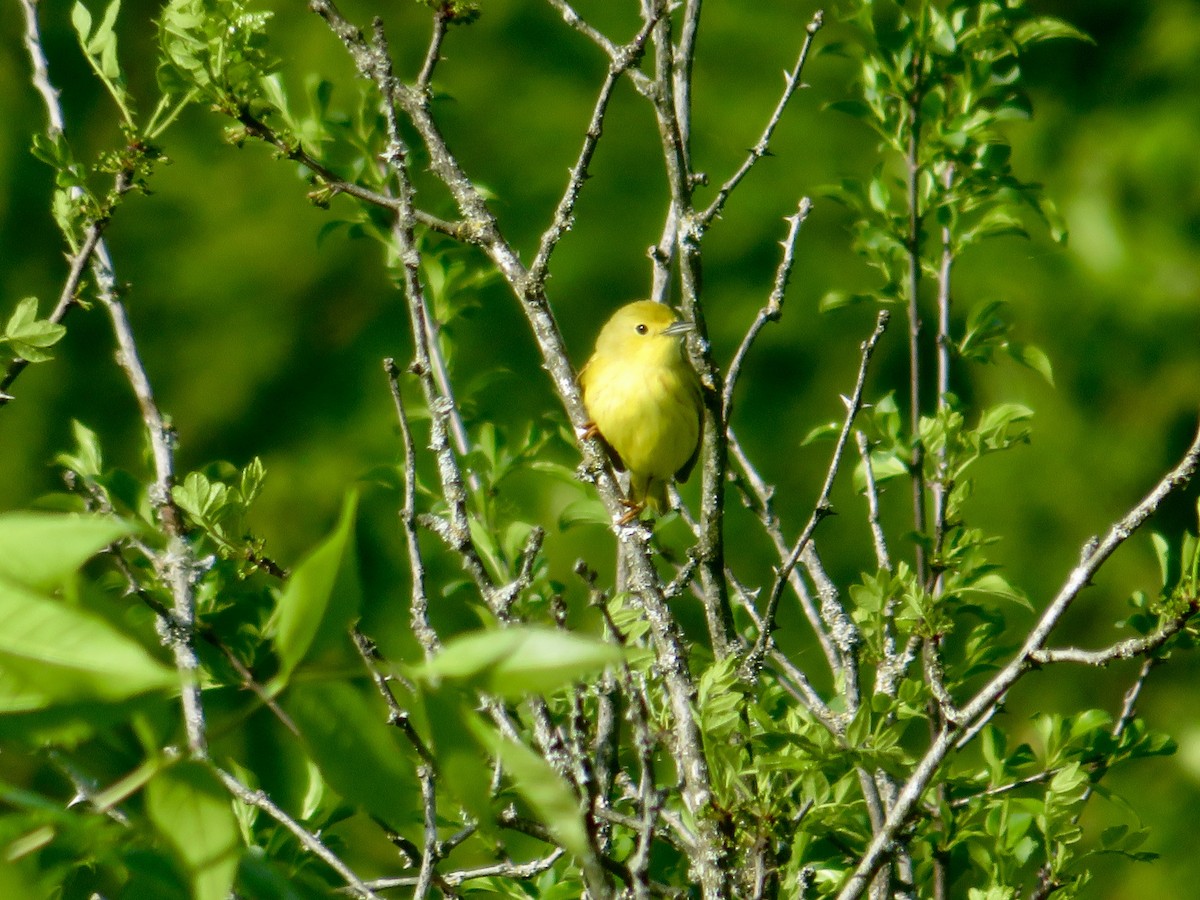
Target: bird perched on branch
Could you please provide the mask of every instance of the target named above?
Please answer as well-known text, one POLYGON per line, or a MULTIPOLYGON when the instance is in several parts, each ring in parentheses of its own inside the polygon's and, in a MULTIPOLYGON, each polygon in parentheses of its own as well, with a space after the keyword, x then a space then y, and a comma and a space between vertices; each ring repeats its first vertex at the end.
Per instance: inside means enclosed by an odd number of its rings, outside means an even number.
POLYGON ((579 374, 584 404, 591 419, 586 437, 598 434, 608 446, 617 470, 628 470, 630 478, 629 498, 623 502, 630 508, 619 524, 635 520, 647 506, 660 515, 667 507, 666 487, 671 478, 685 482, 698 458, 703 408, 700 382, 684 351, 683 337, 694 328, 669 307, 652 301, 636 301, 618 309, 600 331, 594 353, 579 374))

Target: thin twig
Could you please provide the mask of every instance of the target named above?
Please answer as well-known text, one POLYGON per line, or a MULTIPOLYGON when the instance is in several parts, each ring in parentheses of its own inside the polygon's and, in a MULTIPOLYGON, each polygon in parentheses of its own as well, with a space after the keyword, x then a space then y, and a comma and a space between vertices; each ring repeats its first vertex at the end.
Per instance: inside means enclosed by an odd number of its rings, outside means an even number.
MULTIPOLYGON (((565 852, 562 848, 557 848, 548 855, 525 863, 503 862, 467 869, 438 874, 438 881, 449 887, 457 887, 468 881, 483 878, 509 878, 519 880, 532 879, 551 868, 565 852)), ((403 876, 399 877, 378 879, 366 883, 367 887, 377 891, 381 891, 416 885, 419 880, 418 876, 403 876)))
POLYGON ((872 537, 878 569, 889 572, 893 569, 885 536, 880 521, 878 488, 875 478, 868 440, 864 433, 856 430, 855 437, 864 471, 865 481, 865 491, 868 507, 868 522, 872 537))
MULTIPOLYGON (((880 310, 873 333, 862 345, 859 369, 855 387, 851 396, 846 402, 847 410, 822 487, 809 519, 796 542, 778 570, 762 614, 763 626, 753 647, 743 663, 743 673, 749 678, 761 663, 766 652, 775 623, 779 601, 791 572, 808 546, 814 532, 821 521, 831 513, 830 496, 852 425, 862 405, 862 395, 870 362, 876 346, 886 329, 890 318, 889 310, 880 310)), ((839 653, 839 668, 844 669, 849 661, 845 654, 839 653)))
MULTIPOLYGON (((748 503, 772 542, 780 559, 785 558, 790 549, 783 536, 779 520, 773 510, 772 502, 775 488, 767 484, 748 457, 731 427, 728 432, 730 454, 737 465, 740 477, 736 483, 743 489, 748 503)), ((811 595, 798 572, 793 568, 787 579, 815 635, 832 672, 836 673, 841 669, 837 652, 821 618, 820 613, 811 595)))
POLYGON ((448 20, 445 6, 439 5, 433 9, 433 24, 431 36, 424 61, 415 82, 416 89, 428 94, 432 91, 431 84, 434 71, 437 64, 441 59, 440 50, 448 29, 448 20))
POLYGON ((306 829, 274 803, 263 791, 250 789, 236 777, 218 767, 214 767, 214 771, 230 792, 241 801, 262 811, 293 834, 306 849, 324 862, 342 878, 353 895, 368 900, 380 900, 377 894, 366 884, 317 836, 306 829))
POLYGON ((413 895, 414 900, 424 900, 428 892, 435 873, 435 866, 438 860, 438 822, 436 792, 436 777, 433 768, 427 764, 418 768, 424 814, 423 844, 418 878, 413 895))
POLYGON ((744 360, 754 342, 767 323, 779 321, 782 315, 782 306, 787 285, 794 264, 795 246, 801 227, 811 211, 812 203, 807 196, 800 200, 796 213, 783 219, 789 224, 787 235, 780 243, 783 253, 775 275, 773 286, 766 305, 760 309, 728 366, 722 402, 726 421, 731 418, 733 393, 744 360))
POLYGON ((1027 786, 1044 783, 1050 780, 1061 771, 1061 767, 1056 767, 1007 783, 989 788, 966 796, 955 798, 949 802, 952 809, 960 809, 968 806, 978 801, 1011 792, 1027 786))
POLYGON ((417 533, 416 504, 416 486, 417 478, 415 448, 411 430, 399 383, 399 371, 394 360, 387 357, 384 364, 401 434, 404 455, 403 472, 403 505, 400 515, 404 530, 411 577, 410 616, 413 631, 424 651, 427 660, 440 649, 440 642, 429 620, 424 564, 417 533))
POLYGON ((1100 667, 1104 667, 1114 662, 1151 654, 1162 646, 1174 635, 1181 631, 1200 609, 1200 598, 1193 598, 1181 612, 1165 621, 1150 634, 1117 642, 1106 648, 1091 650, 1076 648, 1041 648, 1030 653, 1031 661, 1038 664, 1065 662, 1100 667))
POLYGON ((790 100, 797 88, 802 86, 801 76, 816 34, 823 27, 824 15, 822 10, 817 10, 805 29, 805 37, 797 59, 792 69, 784 73, 785 88, 759 139, 739 168, 719 189, 716 197, 699 216, 700 227, 705 230, 721 212, 730 195, 762 157, 770 155, 769 144, 775 130, 790 100))
POLYGON ((542 290, 547 276, 550 259, 558 243, 571 226, 575 207, 584 182, 590 177, 588 169, 603 131, 603 124, 613 92, 622 75, 639 63, 655 19, 648 18, 632 41, 616 50, 597 98, 577 161, 570 171, 567 185, 557 206, 550 226, 543 232, 537 253, 528 270, 533 289, 542 290))
MULTIPOLYGON (((586 37, 595 44, 608 56, 611 63, 616 63, 621 57, 621 48, 601 32, 582 18, 566 0, 547 0, 548 4, 559 12, 566 24, 586 37)), ((630 69, 629 74, 636 88, 645 95, 650 89, 650 79, 643 73, 636 69, 630 69)))

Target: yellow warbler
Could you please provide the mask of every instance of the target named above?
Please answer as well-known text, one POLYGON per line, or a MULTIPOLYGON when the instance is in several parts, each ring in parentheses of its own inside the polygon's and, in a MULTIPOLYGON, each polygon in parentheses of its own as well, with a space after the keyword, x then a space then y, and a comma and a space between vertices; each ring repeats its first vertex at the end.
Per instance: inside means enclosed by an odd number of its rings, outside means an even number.
POLYGON ((599 433, 611 450, 616 468, 629 470, 630 480, 629 512, 622 520, 623 524, 636 518, 647 505, 659 514, 667 508, 666 485, 672 477, 685 482, 697 459, 703 406, 699 380, 684 353, 682 338, 692 327, 667 306, 651 301, 637 301, 620 308, 601 329, 593 355, 578 375, 590 421, 589 433, 599 433))

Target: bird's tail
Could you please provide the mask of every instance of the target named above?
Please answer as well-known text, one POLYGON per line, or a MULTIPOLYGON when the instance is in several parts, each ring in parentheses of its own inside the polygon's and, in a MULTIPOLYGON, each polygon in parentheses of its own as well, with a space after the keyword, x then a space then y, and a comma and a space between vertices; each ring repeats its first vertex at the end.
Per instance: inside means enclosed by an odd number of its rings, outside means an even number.
POLYGON ((637 503, 643 503, 655 516, 660 516, 671 510, 667 492, 667 481, 650 476, 631 475, 630 486, 631 499, 637 503))

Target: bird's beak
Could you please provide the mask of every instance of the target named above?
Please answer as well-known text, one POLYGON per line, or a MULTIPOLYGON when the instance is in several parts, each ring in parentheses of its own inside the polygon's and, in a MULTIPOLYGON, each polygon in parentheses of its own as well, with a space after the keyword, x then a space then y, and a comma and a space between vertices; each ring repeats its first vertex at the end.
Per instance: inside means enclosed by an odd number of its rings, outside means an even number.
POLYGON ((664 335, 671 336, 684 335, 694 330, 693 323, 686 321, 679 321, 670 325, 661 332, 664 335))

